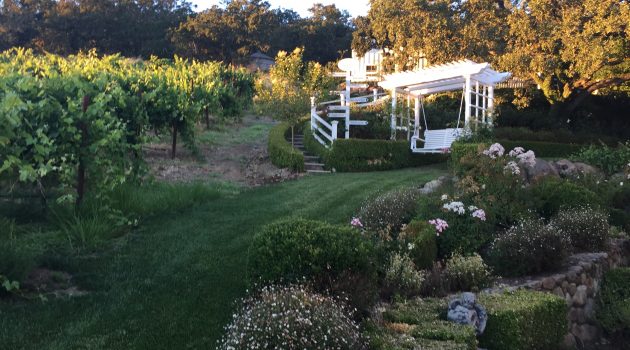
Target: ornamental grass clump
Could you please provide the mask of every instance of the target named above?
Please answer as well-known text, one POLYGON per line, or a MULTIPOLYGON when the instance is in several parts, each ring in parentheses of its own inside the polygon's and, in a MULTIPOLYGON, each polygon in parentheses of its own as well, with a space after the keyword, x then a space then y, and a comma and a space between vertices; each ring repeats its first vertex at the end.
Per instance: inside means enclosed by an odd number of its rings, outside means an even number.
POLYGON ((503 276, 518 276, 537 273, 556 269, 565 261, 571 250, 571 241, 569 235, 559 228, 552 225, 545 225, 541 219, 525 219, 496 238, 490 247, 489 262, 496 272, 503 276))
POLYGON ((601 251, 605 250, 610 236, 610 226, 608 222, 608 216, 605 212, 588 207, 566 209, 560 210, 556 216, 552 218, 551 225, 567 233, 576 252, 586 252, 601 251))
POLYGON ((357 324, 350 317, 352 311, 344 304, 330 297, 314 293, 302 285, 280 286, 266 286, 258 293, 243 300, 240 308, 233 316, 231 323, 226 326, 226 333, 219 343, 218 349, 224 350, 287 349, 366 349, 357 324))

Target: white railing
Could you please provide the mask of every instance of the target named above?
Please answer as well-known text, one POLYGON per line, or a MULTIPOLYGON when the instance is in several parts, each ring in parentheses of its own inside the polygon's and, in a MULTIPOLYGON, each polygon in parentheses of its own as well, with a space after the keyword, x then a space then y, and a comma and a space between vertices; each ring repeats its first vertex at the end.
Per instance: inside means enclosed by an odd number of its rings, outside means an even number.
POLYGON ((315 97, 311 98, 311 128, 314 137, 319 142, 326 147, 330 147, 337 137, 337 133, 338 121, 333 121, 329 123, 320 116, 324 109, 326 110, 328 119, 342 119, 344 122, 345 129, 344 138, 350 139, 350 126, 365 126, 369 122, 360 120, 351 120, 350 115, 350 106, 363 107, 368 107, 382 103, 389 98, 387 93, 379 93, 376 89, 372 94, 354 97, 350 97, 347 90, 340 92, 340 99, 322 102, 315 104, 315 97), (322 111, 317 111, 318 107, 321 107, 322 111))
POLYGON ((338 121, 333 121, 329 123, 318 115, 318 114, 314 98, 311 98, 311 128, 313 137, 320 143, 326 147, 330 147, 337 138, 338 126, 338 121))

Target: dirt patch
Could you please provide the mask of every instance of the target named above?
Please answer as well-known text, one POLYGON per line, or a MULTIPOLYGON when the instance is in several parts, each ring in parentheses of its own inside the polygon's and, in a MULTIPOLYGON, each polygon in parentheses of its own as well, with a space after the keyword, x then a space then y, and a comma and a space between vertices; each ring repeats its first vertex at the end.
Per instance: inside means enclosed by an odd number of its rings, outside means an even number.
POLYGON ((52 295, 56 297, 73 297, 85 295, 87 292, 81 290, 74 284, 72 276, 69 273, 61 271, 56 271, 43 268, 39 268, 34 270, 33 270, 22 284, 22 289, 28 292, 37 293, 47 295, 52 295))
POLYGON ((178 145, 176 159, 171 159, 171 147, 167 142, 150 144, 144 148, 144 156, 149 166, 151 175, 162 181, 173 182, 216 181, 226 181, 246 186, 258 186, 293 179, 300 176, 286 169, 280 169, 271 164, 267 151, 268 130, 275 124, 271 119, 246 116, 241 123, 223 128, 220 132, 214 131, 205 131, 202 127, 198 131, 200 141, 197 143, 198 154, 194 155, 182 145, 178 145))

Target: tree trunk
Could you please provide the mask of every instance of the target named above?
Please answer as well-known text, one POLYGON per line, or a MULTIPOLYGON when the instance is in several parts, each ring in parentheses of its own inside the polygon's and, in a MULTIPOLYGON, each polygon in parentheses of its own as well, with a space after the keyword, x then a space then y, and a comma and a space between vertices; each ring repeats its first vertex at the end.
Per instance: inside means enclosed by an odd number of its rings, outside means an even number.
POLYGON ((209 112, 207 107, 205 107, 204 110, 204 115, 206 123, 206 130, 209 130, 210 128, 210 123, 209 112))
POLYGON ((172 146, 171 155, 172 159, 175 159, 176 155, 177 139, 177 126, 176 122, 173 122, 172 129, 172 146))
MULTIPOLYGON (((85 121, 80 121, 78 126, 81 133, 80 147, 78 153, 79 162, 78 166, 77 175, 77 187, 76 189, 77 193, 76 206, 79 207, 83 200, 85 192, 85 184, 86 172, 84 155, 86 151, 88 144, 88 128, 85 121)), ((91 102, 90 97, 86 95, 83 98, 82 105, 82 109, 83 115, 84 117, 91 102)))

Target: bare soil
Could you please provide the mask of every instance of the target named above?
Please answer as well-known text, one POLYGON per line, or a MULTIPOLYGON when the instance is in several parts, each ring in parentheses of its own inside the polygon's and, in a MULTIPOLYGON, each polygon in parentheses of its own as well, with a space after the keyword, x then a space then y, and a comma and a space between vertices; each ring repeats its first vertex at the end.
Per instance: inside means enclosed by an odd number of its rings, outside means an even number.
POLYGON ((246 116, 239 124, 223 127, 221 131, 205 131, 204 127, 199 126, 197 144, 198 154, 196 155, 184 147, 183 142, 178 143, 177 153, 175 159, 171 159, 171 145, 166 140, 148 145, 144 149, 144 155, 150 169, 150 174, 160 181, 175 182, 214 181, 224 181, 250 187, 258 186, 293 179, 301 176, 286 169, 279 169, 271 163, 267 151, 268 130, 275 124, 270 118, 250 116, 246 116))

